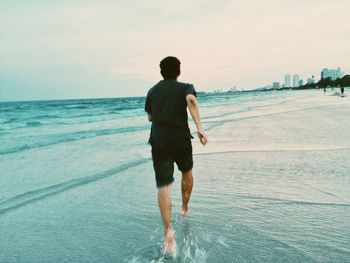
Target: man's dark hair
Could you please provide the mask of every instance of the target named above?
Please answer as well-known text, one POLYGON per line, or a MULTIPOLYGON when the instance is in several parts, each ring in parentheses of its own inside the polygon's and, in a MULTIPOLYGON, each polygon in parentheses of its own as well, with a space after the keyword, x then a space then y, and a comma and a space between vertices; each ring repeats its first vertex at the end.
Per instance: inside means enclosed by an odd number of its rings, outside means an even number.
POLYGON ((180 60, 175 57, 169 56, 165 58, 160 62, 161 74, 165 80, 175 80, 180 74, 180 64, 181 64, 180 60))

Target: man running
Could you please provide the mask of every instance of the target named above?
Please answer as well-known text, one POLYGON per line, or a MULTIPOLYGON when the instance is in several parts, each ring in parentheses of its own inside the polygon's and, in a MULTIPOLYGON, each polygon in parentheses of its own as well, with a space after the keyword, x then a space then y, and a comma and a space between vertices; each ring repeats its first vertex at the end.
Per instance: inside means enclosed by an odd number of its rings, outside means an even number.
POLYGON ((148 116, 148 120, 152 122, 151 133, 149 141, 152 147, 152 154, 153 164, 158 192, 158 202, 161 214, 165 232, 164 253, 173 252, 174 246, 174 234, 171 222, 171 185, 174 180, 174 161, 182 174, 182 180, 181 184, 182 196, 182 215, 187 216, 189 212, 188 204, 190 199, 193 185, 193 176, 192 172, 193 164, 191 138, 192 138, 188 124, 187 106, 197 128, 199 140, 204 146, 207 142, 207 136, 202 127, 200 120, 199 110, 196 98, 196 92, 193 85, 179 82, 177 80, 180 75, 180 61, 175 57, 166 57, 160 63, 160 72, 164 79, 159 82, 153 87, 148 92, 145 105, 145 110, 148 116))

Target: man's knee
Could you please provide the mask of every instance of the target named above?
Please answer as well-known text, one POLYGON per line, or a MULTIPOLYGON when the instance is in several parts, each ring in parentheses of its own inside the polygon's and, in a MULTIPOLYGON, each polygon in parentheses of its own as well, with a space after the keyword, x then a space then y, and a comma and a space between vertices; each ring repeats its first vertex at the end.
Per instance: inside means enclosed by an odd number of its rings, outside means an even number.
POLYGON ((189 170, 184 172, 182 172, 182 176, 185 177, 193 175, 192 174, 192 169, 189 170))

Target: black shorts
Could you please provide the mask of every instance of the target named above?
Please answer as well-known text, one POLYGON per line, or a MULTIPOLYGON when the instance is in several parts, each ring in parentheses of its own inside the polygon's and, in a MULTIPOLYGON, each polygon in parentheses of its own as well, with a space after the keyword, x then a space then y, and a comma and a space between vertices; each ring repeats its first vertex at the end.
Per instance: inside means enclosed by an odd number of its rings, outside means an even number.
POLYGON ((164 142, 152 143, 152 153, 153 165, 156 179, 157 187, 160 187, 171 184, 174 180, 173 174, 174 172, 174 162, 176 162, 178 169, 182 172, 187 172, 193 168, 192 146, 190 139, 182 142, 164 142))

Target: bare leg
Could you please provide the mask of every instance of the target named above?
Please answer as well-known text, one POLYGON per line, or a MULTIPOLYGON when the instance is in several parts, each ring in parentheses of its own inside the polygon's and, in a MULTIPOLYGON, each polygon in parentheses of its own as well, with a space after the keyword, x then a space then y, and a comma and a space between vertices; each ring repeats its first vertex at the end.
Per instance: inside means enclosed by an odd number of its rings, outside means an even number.
POLYGON ((193 179, 192 168, 191 170, 182 174, 182 182, 181 186, 182 194, 182 210, 181 214, 184 216, 187 216, 189 212, 188 205, 190 199, 193 186, 193 179))
POLYGON ((158 201, 164 227, 165 235, 164 248, 164 252, 167 253, 172 251, 173 249, 174 234, 171 223, 171 185, 167 185, 162 187, 158 189, 158 201))

